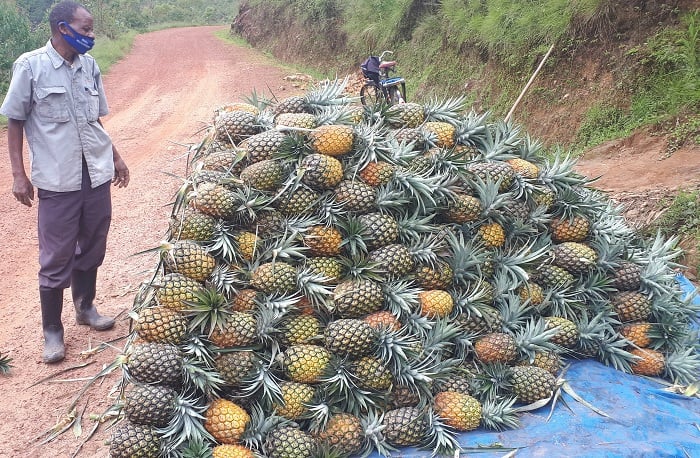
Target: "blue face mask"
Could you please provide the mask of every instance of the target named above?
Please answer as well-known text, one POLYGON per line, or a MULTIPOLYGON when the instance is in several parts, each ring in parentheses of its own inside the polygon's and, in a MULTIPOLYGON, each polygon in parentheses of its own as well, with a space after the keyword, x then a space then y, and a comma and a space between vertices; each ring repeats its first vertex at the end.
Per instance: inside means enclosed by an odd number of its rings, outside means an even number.
POLYGON ((61 22, 57 25, 65 25, 73 34, 73 36, 67 34, 61 33, 62 36, 68 44, 80 54, 83 54, 89 51, 94 45, 94 38, 81 34, 74 30, 70 25, 65 22, 61 22))

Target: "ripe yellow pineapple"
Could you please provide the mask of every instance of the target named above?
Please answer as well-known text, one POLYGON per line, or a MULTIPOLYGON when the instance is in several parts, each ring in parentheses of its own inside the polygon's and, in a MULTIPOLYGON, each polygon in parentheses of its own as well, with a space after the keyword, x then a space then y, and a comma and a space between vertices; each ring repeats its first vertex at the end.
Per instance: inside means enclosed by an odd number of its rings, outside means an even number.
POLYGON ((206 412, 204 425, 206 430, 219 442, 223 444, 236 444, 240 441, 245 430, 250 421, 250 416, 244 409, 234 402, 221 398, 217 398, 211 403, 206 412))
POLYGON ((330 352, 322 346, 309 344, 293 345, 286 349, 283 356, 283 364, 286 375, 293 381, 300 383, 317 383, 325 373, 330 362, 331 356, 330 352))
POLYGON ((215 446, 212 450, 212 458, 254 458, 256 456, 252 450, 242 445, 223 444, 215 446))
POLYGON ((434 136, 434 146, 442 148, 451 148, 455 146, 456 141, 455 137, 456 129, 452 124, 446 122, 436 121, 429 121, 424 124, 424 129, 434 136))
POLYGON ((342 235, 339 230, 331 226, 312 226, 304 236, 304 243, 309 249, 310 254, 314 256, 335 256, 339 254, 342 241, 342 235))
POLYGON ((454 306, 454 302, 451 295, 447 291, 441 290, 429 290, 418 293, 419 302, 421 309, 420 311, 421 315, 432 318, 446 318, 452 311, 454 306))
POLYGON ((470 431, 478 428, 481 422, 481 405, 478 400, 469 395, 454 391, 443 391, 434 396, 435 411, 443 420, 448 425, 454 428, 458 431, 470 431))
POLYGON ((324 154, 330 156, 341 156, 349 153, 352 149, 355 136, 353 127, 342 125, 324 125, 316 128, 309 133, 310 147, 315 153, 324 154))

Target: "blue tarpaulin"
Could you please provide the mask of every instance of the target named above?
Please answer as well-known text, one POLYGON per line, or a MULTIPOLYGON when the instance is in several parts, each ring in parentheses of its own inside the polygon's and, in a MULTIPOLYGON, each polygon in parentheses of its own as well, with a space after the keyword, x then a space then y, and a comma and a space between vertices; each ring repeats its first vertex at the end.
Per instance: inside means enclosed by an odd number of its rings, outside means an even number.
MULTIPOLYGON (((519 458, 536 457, 575 457, 598 458, 628 457, 641 458, 683 457, 700 458, 700 399, 688 397, 665 390, 665 386, 647 378, 623 373, 593 360, 572 361, 564 377, 575 393, 591 405, 607 414, 610 418, 600 415, 564 392, 554 408, 550 418, 551 405, 521 415, 521 428, 500 432, 481 429, 461 434, 458 441, 465 449, 461 456, 503 457, 509 450, 472 452, 473 448, 490 446, 496 444, 516 450, 514 456, 519 458)), ((431 453, 411 448, 405 448, 391 456, 400 457, 429 457, 431 453)), ((684 276, 678 276, 678 282, 688 294, 694 290, 692 283, 684 276)), ((700 297, 696 296, 692 302, 700 305, 700 297)), ((381 456, 375 453, 373 458, 381 456)))

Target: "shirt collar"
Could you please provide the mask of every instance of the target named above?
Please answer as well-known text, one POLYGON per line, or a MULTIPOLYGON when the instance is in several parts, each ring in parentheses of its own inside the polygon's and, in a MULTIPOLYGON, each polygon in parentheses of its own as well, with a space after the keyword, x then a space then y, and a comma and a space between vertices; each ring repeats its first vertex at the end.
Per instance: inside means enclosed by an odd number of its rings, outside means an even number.
MULTIPOLYGON (((55 69, 57 69, 65 63, 67 66, 71 67, 71 64, 66 61, 58 52, 53 46, 50 39, 49 40, 46 45, 48 55, 55 69)), ((78 68, 82 67, 82 56, 76 55, 77 59, 74 59, 73 66, 78 68)))

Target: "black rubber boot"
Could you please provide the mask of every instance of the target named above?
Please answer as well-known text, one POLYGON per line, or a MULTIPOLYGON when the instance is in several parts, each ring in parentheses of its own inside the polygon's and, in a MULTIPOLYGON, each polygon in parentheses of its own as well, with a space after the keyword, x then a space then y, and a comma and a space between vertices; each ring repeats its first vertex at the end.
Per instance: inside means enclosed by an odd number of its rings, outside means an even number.
POLYGON ((63 305, 63 289, 40 287, 40 299, 42 315, 42 325, 45 344, 44 343, 43 360, 46 363, 56 363, 61 361, 65 358, 64 333, 61 317, 63 305))
POLYGON ((87 271, 79 271, 73 270, 71 277, 71 288, 76 314, 76 322, 81 325, 89 325, 93 330, 102 331, 110 329, 115 325, 114 319, 100 315, 97 311, 93 302, 96 295, 96 288, 97 270, 87 271))

